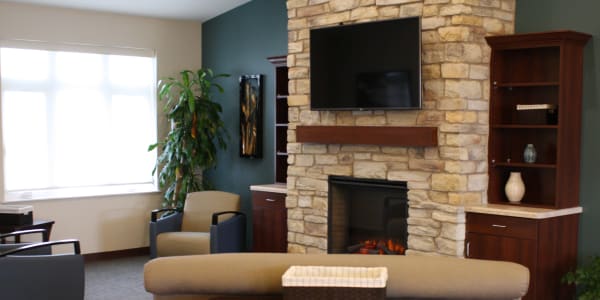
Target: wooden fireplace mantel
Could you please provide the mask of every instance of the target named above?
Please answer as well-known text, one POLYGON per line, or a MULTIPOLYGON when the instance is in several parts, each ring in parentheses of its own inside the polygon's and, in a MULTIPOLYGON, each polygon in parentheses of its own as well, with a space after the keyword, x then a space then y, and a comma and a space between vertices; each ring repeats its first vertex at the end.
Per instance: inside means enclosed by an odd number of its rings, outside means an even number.
POLYGON ((390 127, 368 126, 313 126, 301 125, 296 127, 296 136, 297 142, 308 143, 337 144, 355 144, 393 146, 405 146, 428 147, 438 145, 437 131, 437 127, 390 127))

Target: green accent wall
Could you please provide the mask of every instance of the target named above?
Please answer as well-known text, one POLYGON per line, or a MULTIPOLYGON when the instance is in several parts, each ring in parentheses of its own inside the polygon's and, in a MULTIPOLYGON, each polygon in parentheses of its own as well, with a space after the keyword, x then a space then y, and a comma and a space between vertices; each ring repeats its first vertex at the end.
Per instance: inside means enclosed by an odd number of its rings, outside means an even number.
POLYGON ((239 194, 242 198, 242 210, 249 213, 251 209, 249 185, 274 183, 274 67, 266 57, 287 55, 287 15, 286 0, 254 0, 214 18, 202 24, 202 67, 211 68, 216 73, 226 73, 232 76, 218 81, 225 89, 224 94, 215 94, 215 99, 223 105, 223 117, 230 137, 227 149, 218 153, 217 167, 205 173, 217 189, 239 194), (254 159, 239 157, 239 76, 246 74, 263 74, 263 157, 254 159))
POLYGON ((583 115, 582 128, 581 172, 580 177, 580 204, 583 208, 583 213, 580 220, 579 243, 579 262, 585 261, 592 255, 600 255, 600 242, 597 231, 600 226, 600 89, 600 19, 598 15, 600 8, 600 1, 594 0, 517 0, 515 32, 520 33, 547 31, 566 29, 588 33, 593 36, 584 49, 583 115))
MULTIPOLYGON (((250 199, 249 186, 255 184, 265 184, 274 182, 273 132, 274 68, 265 58, 287 53, 287 17, 286 0, 254 0, 246 4, 204 23, 202 29, 202 66, 212 68, 215 72, 232 74, 230 78, 219 81, 227 91, 215 97, 224 107, 223 116, 226 122, 230 138, 228 149, 218 153, 218 167, 206 173, 218 189, 238 193, 243 199, 243 210, 250 211, 250 199), (243 74, 264 74, 263 157, 259 159, 239 158, 239 96, 238 77, 243 74)), ((579 244, 580 261, 592 255, 600 255, 600 243, 596 231, 600 226, 600 132, 600 18, 596 15, 600 8, 600 0, 517 0, 515 32, 520 33, 567 29, 585 32, 594 36, 586 46, 584 54, 584 71, 580 202, 584 210, 580 221, 579 244)))

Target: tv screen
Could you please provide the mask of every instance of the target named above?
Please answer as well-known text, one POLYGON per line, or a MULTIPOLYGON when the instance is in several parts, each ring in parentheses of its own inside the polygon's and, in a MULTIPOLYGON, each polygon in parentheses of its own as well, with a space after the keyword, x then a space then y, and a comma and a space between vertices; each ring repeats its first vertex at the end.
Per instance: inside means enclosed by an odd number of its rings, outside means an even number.
POLYGON ((311 110, 368 110, 391 109, 421 109, 421 32, 419 16, 392 20, 353 24, 314 29, 310 30, 310 60, 311 110))

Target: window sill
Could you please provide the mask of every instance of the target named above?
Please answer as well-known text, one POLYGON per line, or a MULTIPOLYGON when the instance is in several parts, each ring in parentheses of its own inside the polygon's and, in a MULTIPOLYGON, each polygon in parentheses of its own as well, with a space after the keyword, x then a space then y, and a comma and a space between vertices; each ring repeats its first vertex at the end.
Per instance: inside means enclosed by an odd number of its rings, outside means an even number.
POLYGON ((152 193, 159 192, 158 188, 153 184, 150 183, 146 184, 131 184, 125 185, 103 186, 69 188, 33 190, 14 191, 6 192, 4 202, 16 202, 40 200, 67 199, 68 198, 81 198, 118 195, 152 193))

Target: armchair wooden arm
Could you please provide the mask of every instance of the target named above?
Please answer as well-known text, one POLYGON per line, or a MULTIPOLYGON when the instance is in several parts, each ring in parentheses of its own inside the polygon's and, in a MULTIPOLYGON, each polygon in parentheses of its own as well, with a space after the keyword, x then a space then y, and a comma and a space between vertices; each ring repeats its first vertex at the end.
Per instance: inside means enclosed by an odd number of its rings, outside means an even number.
POLYGON ((183 217, 183 214, 180 210, 171 208, 165 208, 161 209, 156 209, 151 212, 151 218, 149 230, 150 252, 151 259, 157 257, 157 236, 162 233, 169 232, 180 231, 183 217), (170 215, 164 215, 168 212, 172 212, 170 215))
POLYGON ((156 209, 151 211, 151 222, 156 222, 159 218, 159 214, 161 214, 161 216, 168 212, 181 212, 181 210, 173 208, 163 208, 161 209, 156 209))
POLYGON ((212 214, 212 219, 211 223, 212 225, 216 225, 220 222, 218 220, 219 216, 226 214, 233 214, 237 216, 237 215, 241 215, 246 216, 245 213, 238 211, 224 211, 220 212, 217 212, 212 214))
POLYGON ((0 243, 5 243, 6 238, 13 237, 14 239, 14 243, 20 243, 20 237, 24 235, 30 234, 41 233, 43 241, 48 241, 49 237, 49 232, 45 229, 31 229, 29 230, 25 230, 9 232, 9 233, 0 234, 0 243))
POLYGON ((225 211, 212 214, 212 223, 210 227, 210 252, 213 253, 236 252, 244 252, 246 249, 246 216, 244 213, 237 211, 225 211), (234 216, 219 223, 218 217, 225 214, 234 214, 234 216))
POLYGON ((13 249, 0 253, 0 257, 4 257, 6 256, 18 254, 27 251, 40 248, 44 248, 57 245, 68 244, 73 244, 74 250, 74 254, 81 254, 80 248, 80 244, 79 240, 73 239, 66 239, 64 240, 60 240, 47 242, 43 242, 30 244, 17 248, 13 249))

